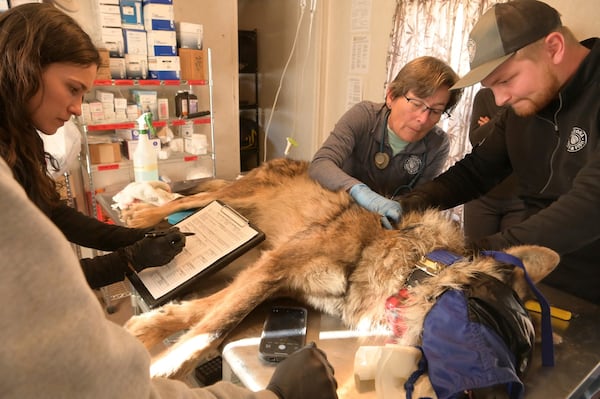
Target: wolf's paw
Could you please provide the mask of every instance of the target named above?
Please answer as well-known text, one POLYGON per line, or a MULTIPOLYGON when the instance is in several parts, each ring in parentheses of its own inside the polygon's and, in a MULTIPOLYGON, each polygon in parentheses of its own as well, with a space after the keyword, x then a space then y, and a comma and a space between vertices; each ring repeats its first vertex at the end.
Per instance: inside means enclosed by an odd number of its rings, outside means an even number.
POLYGON ((559 345, 563 343, 563 337, 559 334, 555 332, 552 333, 553 337, 553 344, 555 345, 559 345))
POLYGON ((121 220, 129 227, 140 228, 151 227, 161 222, 165 216, 161 208, 151 204, 143 203, 133 203, 126 209, 121 210, 121 220))
POLYGON ((172 363, 170 357, 159 359, 153 362, 150 368, 150 373, 151 377, 159 377, 182 380, 193 370, 193 366, 189 368, 184 367, 183 365, 176 362, 172 363))
POLYGON ((161 326, 160 320, 156 319, 161 315, 153 312, 149 312, 144 314, 132 317, 125 323, 124 328, 144 344, 147 348, 151 348, 173 333, 164 330, 161 326))
POLYGON ((197 336, 187 338, 183 337, 174 345, 166 350, 166 352, 159 357, 154 359, 150 369, 150 373, 152 377, 162 377, 174 379, 182 379, 192 371, 199 361, 209 353, 217 343, 209 334, 202 334, 197 336))

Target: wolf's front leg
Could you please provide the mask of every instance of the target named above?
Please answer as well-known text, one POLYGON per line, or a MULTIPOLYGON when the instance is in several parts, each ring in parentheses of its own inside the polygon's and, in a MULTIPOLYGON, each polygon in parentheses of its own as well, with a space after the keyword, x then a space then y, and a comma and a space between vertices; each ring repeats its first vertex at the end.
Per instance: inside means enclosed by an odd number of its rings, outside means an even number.
POLYGON ((207 354, 212 352, 218 348, 219 344, 223 341, 223 337, 217 336, 207 333, 196 335, 180 339, 173 347, 169 348, 166 354, 153 360, 150 370, 151 377, 162 377, 183 380, 187 375, 193 371, 200 359, 207 354))
POLYGON ((207 311, 220 301, 223 293, 220 291, 208 297, 185 301, 179 304, 171 303, 154 310, 133 317, 126 322, 125 327, 129 332, 140 340, 147 348, 151 348, 175 333, 189 329, 200 321, 207 311))
POLYGON ((273 297, 280 291, 286 280, 284 276, 286 272, 285 268, 278 266, 278 262, 273 258, 269 252, 265 252, 256 263, 243 271, 235 278, 231 285, 210 297, 214 306, 205 307, 206 312, 197 324, 191 325, 188 331, 178 339, 176 343, 169 347, 158 357, 154 360, 151 369, 152 376, 159 376, 175 378, 180 378, 193 370, 196 364, 211 351, 217 348, 230 332, 257 306, 265 300, 273 297))
POLYGON ((126 209, 121 210, 121 219, 128 227, 139 228, 151 227, 159 223, 172 212, 171 207, 166 204, 162 206, 157 206, 141 202, 132 204, 126 209))

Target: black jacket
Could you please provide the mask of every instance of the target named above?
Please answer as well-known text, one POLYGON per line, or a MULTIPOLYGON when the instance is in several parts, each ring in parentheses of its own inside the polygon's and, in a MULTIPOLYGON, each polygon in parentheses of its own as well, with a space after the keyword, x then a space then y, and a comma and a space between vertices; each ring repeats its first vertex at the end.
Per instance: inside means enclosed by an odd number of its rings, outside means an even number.
MULTIPOLYGON (((94 218, 89 217, 66 205, 62 204, 50 211, 49 217, 70 242, 85 247, 105 251, 115 251, 120 248, 130 245, 143 238, 148 229, 133 229, 104 223, 94 218)), ((129 269, 126 259, 115 252, 110 254, 91 258, 80 259, 80 262, 89 285, 93 288, 97 288, 123 280, 129 269)))
POLYGON ((519 244, 536 244, 551 248, 561 254, 561 262, 557 268, 544 282, 600 304, 600 291, 597 287, 600 275, 600 41, 596 37, 582 43, 592 49, 573 77, 561 90, 558 97, 537 115, 525 118, 517 116, 508 108, 496 121, 490 134, 484 142, 446 172, 431 182, 420 187, 400 200, 405 210, 431 206, 447 209, 466 202, 485 193, 514 170, 519 180, 519 196, 525 201, 528 217, 523 222, 485 239, 479 246, 488 249, 500 249, 519 244))

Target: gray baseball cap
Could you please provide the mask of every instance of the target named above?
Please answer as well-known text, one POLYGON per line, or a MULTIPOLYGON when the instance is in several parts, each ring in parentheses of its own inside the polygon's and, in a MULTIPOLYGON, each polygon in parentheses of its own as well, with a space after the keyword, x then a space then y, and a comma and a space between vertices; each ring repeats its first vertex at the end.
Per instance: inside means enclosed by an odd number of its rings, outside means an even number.
POLYGON ((516 0, 505 3, 495 4, 483 14, 474 27, 469 36, 468 47, 471 70, 450 89, 458 89, 473 85, 479 82, 492 72, 518 50, 544 37, 562 25, 559 12, 545 3, 535 0, 516 0))

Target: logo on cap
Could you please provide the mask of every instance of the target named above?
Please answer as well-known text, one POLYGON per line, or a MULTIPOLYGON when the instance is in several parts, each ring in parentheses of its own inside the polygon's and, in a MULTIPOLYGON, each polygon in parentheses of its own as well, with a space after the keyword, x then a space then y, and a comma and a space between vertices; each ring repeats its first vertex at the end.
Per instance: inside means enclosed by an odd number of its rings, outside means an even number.
POLYGON ((470 37, 467 44, 467 48, 469 56, 469 62, 472 63, 475 57, 476 49, 477 46, 475 40, 471 38, 470 37))

